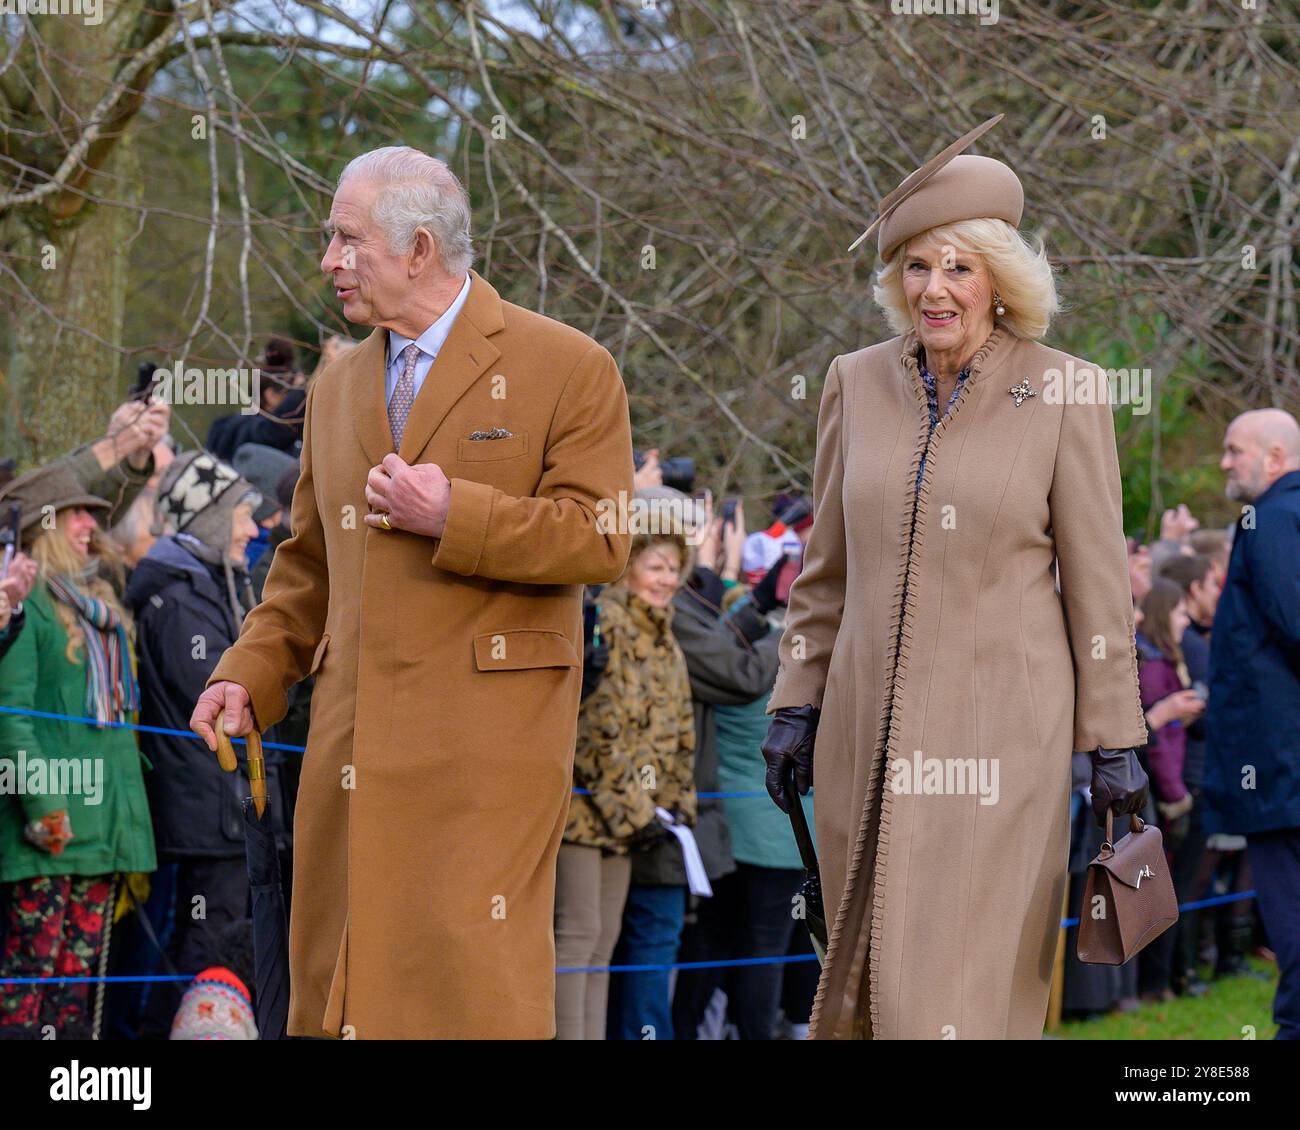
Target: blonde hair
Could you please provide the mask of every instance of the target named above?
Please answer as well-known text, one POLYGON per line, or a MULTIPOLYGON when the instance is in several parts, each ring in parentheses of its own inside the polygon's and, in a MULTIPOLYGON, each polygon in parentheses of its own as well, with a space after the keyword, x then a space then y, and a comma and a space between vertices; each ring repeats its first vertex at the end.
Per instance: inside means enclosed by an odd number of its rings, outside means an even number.
MULTIPOLYGON (((66 531, 73 507, 65 507, 56 512, 54 529, 43 529, 31 542, 30 555, 37 564, 41 581, 50 576, 70 578, 83 593, 109 605, 131 631, 131 620, 118 596, 118 589, 125 577, 121 559, 109 538, 98 528, 92 531, 89 549, 90 560, 100 565, 100 570, 88 582, 81 578, 86 565, 73 548, 66 531)), ((53 599, 55 611, 67 635, 65 656, 70 663, 80 664, 84 633, 75 611, 61 600, 53 599)))
POLYGON ((903 288, 903 272, 909 246, 922 239, 953 246, 957 251, 980 256, 989 271, 1006 313, 995 317, 995 323, 1003 325, 1018 338, 1039 339, 1045 335, 1053 317, 1061 308, 1056 288, 1054 270, 1049 262, 1042 239, 1036 239, 1036 247, 1008 222, 998 219, 972 219, 936 227, 919 234, 897 250, 891 260, 878 270, 872 296, 895 334, 903 335, 915 328, 903 288))

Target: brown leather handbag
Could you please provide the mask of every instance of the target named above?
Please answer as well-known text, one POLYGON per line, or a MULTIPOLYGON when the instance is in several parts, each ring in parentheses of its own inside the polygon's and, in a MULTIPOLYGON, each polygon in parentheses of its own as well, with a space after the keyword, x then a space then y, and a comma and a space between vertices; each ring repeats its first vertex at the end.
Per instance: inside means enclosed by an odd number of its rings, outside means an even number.
POLYGON ((1090 862, 1080 915, 1076 956, 1083 963, 1122 965, 1179 920, 1177 900, 1159 829, 1146 824, 1135 814, 1131 815, 1131 831, 1115 844, 1113 840, 1113 812, 1106 811, 1106 837, 1096 858, 1090 862))

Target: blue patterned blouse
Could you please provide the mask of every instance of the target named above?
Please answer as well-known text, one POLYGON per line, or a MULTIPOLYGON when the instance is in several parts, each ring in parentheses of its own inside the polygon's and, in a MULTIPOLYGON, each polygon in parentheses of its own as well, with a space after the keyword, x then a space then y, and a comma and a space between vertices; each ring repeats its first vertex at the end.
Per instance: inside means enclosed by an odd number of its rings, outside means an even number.
MULTIPOLYGON (((923 350, 918 356, 919 372, 926 389, 929 415, 929 434, 932 435, 940 420, 936 380, 926 367, 923 350)), ((956 384, 948 400, 944 413, 945 418, 956 401, 966 380, 970 374, 969 366, 962 369, 958 374, 956 384)), ((919 464, 915 490, 918 495, 924 474, 928 452, 928 444, 919 464)))

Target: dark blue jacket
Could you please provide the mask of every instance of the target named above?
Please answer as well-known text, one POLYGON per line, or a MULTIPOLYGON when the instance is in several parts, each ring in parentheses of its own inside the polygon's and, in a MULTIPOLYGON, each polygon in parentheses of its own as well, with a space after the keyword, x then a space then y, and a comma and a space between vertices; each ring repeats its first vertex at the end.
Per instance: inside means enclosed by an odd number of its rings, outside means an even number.
MULTIPOLYGON (((1194 685, 1200 683, 1209 689, 1209 675, 1210 634, 1206 628, 1192 621, 1180 641, 1188 675, 1194 685)), ((1187 746, 1183 772, 1184 783, 1190 789, 1198 789, 1203 785, 1205 757, 1205 718, 1203 714, 1186 727, 1187 746)))
POLYGON ((302 438, 306 392, 300 389, 291 389, 277 408, 268 414, 256 413, 247 414, 237 413, 219 418, 211 424, 205 447, 214 455, 227 462, 232 462, 239 447, 247 443, 260 444, 293 454, 302 438))
MULTIPOLYGON (((168 536, 157 541, 133 572, 124 597, 135 618, 142 724, 188 731, 190 714, 219 658, 238 636, 238 627, 225 592, 224 576, 189 553, 181 543, 168 536)), ((145 776, 159 859, 239 857, 244 854, 241 799, 249 793, 244 745, 235 745, 241 768, 235 773, 224 773, 202 739, 146 733, 140 734, 140 747, 154 769, 145 776)), ((273 828, 281 835, 285 827, 277 751, 266 750, 268 791, 273 828)))
POLYGON ((1237 525, 1226 581, 1216 609, 1211 639, 1210 692, 1207 714, 1207 757, 1204 786, 1207 831, 1246 834, 1300 827, 1300 470, 1284 474, 1246 510, 1237 525), (1248 769, 1253 771, 1253 788, 1249 786, 1248 769))

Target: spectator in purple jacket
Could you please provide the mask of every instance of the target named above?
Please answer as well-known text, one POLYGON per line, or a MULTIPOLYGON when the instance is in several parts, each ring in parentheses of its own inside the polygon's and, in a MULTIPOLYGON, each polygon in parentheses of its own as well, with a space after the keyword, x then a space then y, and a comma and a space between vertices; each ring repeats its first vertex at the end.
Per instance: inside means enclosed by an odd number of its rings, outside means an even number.
MULTIPOLYGON (((1142 627, 1138 637, 1139 678, 1142 704, 1151 734, 1142 759, 1149 777, 1158 818, 1172 867, 1187 835, 1193 796, 1184 778, 1188 725, 1201 716, 1206 704, 1192 686, 1180 644, 1190 620, 1182 587, 1166 578, 1158 578, 1142 601, 1142 627)), ((1139 960, 1139 987, 1144 999, 1160 1001, 1172 999, 1172 963, 1175 934, 1169 930, 1144 951, 1139 960)))
POLYGON ((1204 712, 1204 702, 1191 686, 1180 642, 1189 622, 1184 592, 1176 583, 1160 577, 1142 601, 1143 623, 1138 639, 1139 677, 1143 709, 1148 711, 1167 700, 1166 709, 1153 713, 1152 737, 1146 751, 1153 792, 1162 825, 1170 827, 1191 808, 1191 797, 1183 779, 1187 737, 1185 727, 1204 712))

